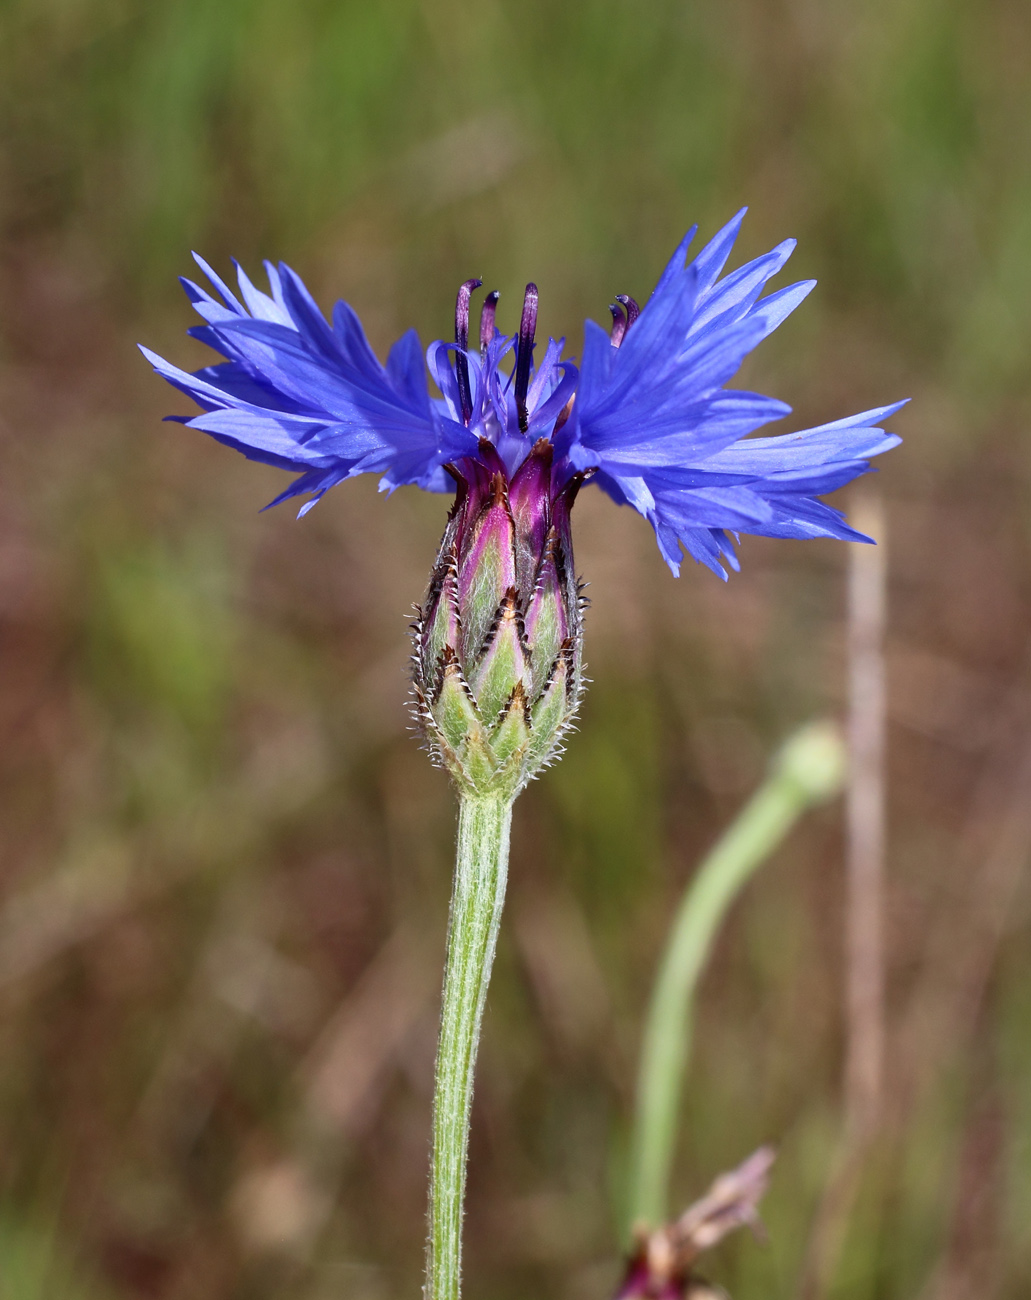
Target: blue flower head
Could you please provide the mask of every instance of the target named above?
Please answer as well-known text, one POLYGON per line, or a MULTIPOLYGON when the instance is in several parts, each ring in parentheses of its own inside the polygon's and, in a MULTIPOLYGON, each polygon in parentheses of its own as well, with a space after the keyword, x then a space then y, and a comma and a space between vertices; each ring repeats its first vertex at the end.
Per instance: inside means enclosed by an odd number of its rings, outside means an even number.
POLYGON ((795 247, 790 240, 726 276, 722 274, 742 221, 742 211, 691 262, 686 259, 694 228, 682 240, 643 309, 628 295, 613 303, 611 332, 587 320, 580 367, 562 358, 564 340, 552 340, 534 364, 537 288, 528 284, 518 333, 507 337, 494 328, 498 294, 488 294, 481 311, 478 349, 469 347, 470 298, 480 281, 466 281, 457 294, 454 341, 435 341, 424 354, 414 329, 401 336, 381 365, 350 305, 340 301, 328 322, 291 268, 266 264, 271 294, 260 292, 238 266, 238 295, 198 258, 215 294, 186 279, 185 290, 205 324, 189 331, 225 359, 191 374, 142 349, 157 371, 202 407, 195 417, 173 417, 260 461, 299 473, 273 504, 309 493, 302 515, 333 485, 362 473, 378 473, 385 491, 408 483, 439 493, 500 475, 511 485, 535 452, 534 473, 524 472, 519 482, 539 481, 545 446, 550 481, 538 490, 556 503, 589 478, 620 504, 629 504, 652 524, 665 562, 678 575, 683 550, 725 579, 724 563, 739 568, 732 540, 743 532, 775 537, 871 540, 847 526, 842 513, 817 499, 870 470, 869 460, 900 442, 879 426, 904 403, 881 407, 806 430, 778 436, 750 436, 791 409, 772 397, 726 387, 750 351, 793 311, 815 284, 807 280, 761 296, 795 247), (440 396, 430 396, 427 366, 440 396))

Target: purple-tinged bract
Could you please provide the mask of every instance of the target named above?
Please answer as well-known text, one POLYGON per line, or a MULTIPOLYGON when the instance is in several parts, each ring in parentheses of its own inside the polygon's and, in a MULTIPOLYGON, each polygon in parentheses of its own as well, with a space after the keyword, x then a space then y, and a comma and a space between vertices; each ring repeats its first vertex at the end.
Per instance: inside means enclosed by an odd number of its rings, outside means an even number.
POLYGON ((417 720, 436 761, 447 768, 462 789, 470 793, 516 793, 561 751, 561 740, 575 716, 583 685, 581 597, 574 574, 568 515, 584 476, 576 474, 558 490, 554 486, 551 444, 542 437, 511 477, 492 444, 485 442, 478 456, 465 458, 452 468, 458 490, 430 581, 428 594, 413 626, 413 680, 417 720))

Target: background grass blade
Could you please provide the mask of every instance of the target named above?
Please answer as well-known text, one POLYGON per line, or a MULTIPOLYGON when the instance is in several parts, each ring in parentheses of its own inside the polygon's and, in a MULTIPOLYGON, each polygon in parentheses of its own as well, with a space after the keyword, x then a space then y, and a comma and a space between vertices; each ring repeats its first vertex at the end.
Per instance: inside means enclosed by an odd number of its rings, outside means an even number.
POLYGON ((839 733, 832 724, 821 722, 804 727, 782 747, 767 778, 700 866, 680 904, 658 972, 647 1017, 641 1056, 631 1162, 629 1225, 659 1226, 668 1216, 668 1194, 682 1084, 690 1047, 692 1006, 698 983, 714 940, 732 903, 757 869, 768 859, 803 812, 841 790, 845 771, 845 752, 839 733))

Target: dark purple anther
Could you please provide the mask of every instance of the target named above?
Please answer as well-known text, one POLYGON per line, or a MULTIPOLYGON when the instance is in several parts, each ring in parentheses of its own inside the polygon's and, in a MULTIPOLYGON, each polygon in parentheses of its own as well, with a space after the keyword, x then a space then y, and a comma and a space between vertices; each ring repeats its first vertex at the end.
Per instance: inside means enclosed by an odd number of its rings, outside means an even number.
POLYGON ((497 305, 499 298, 499 291, 490 291, 485 300, 481 311, 480 326, 480 346, 481 354, 485 354, 494 335, 495 329, 495 318, 497 305))
POLYGON ((472 413, 472 405, 467 358, 465 354, 468 346, 469 309, 472 292, 481 286, 482 281, 474 278, 463 283, 458 291, 455 314, 455 341, 459 349, 456 354, 456 368, 463 423, 468 426, 472 413))
POLYGON ((613 324, 610 339, 612 347, 618 349, 627 330, 627 320, 621 307, 616 304, 610 304, 609 309, 613 319, 613 324))
POLYGON ((617 295, 617 302, 621 303, 625 307, 627 314, 627 328, 631 327, 640 315, 640 309, 638 304, 633 298, 628 295, 617 295))
POLYGON ((515 395, 520 431, 525 433, 528 429, 529 422, 526 404, 536 325, 538 304, 538 288, 533 282, 526 285, 519 333, 515 379, 515 395))

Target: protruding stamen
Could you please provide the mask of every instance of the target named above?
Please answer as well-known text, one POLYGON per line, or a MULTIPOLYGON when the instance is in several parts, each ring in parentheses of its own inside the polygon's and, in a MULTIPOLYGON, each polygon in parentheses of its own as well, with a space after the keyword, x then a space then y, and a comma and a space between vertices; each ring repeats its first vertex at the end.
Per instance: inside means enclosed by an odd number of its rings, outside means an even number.
POLYGON ((472 292, 482 286, 482 280, 472 278, 463 283, 460 287, 457 295, 455 317, 455 341, 462 350, 467 349, 468 343, 469 310, 472 292))
POLYGON ((526 401, 532 357, 538 305, 538 290, 535 284, 529 283, 526 287, 519 333, 515 379, 515 397, 520 431, 526 433, 529 423, 526 401))
POLYGON ((485 354, 495 332, 495 318, 497 305, 499 298, 499 292, 495 290, 488 294, 483 304, 480 320, 480 346, 481 354, 485 354))
POLYGON ((468 334, 470 301, 472 292, 481 286, 482 281, 474 278, 466 281, 461 285, 457 294, 455 316, 455 341, 459 350, 456 354, 456 368, 463 423, 468 426, 472 413, 472 405, 467 358, 465 354, 468 347, 468 334))
POLYGON ((613 324, 610 339, 612 347, 618 349, 621 343, 627 328, 627 320, 620 306, 614 303, 608 306, 613 319, 613 324))
POLYGON ((617 301, 625 307, 627 314, 627 328, 633 325, 639 316, 641 310, 637 302, 633 298, 628 295, 616 295, 617 301))

